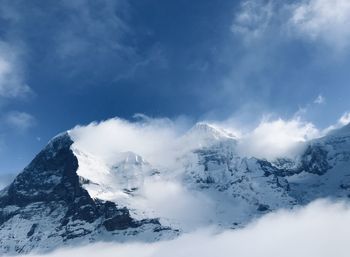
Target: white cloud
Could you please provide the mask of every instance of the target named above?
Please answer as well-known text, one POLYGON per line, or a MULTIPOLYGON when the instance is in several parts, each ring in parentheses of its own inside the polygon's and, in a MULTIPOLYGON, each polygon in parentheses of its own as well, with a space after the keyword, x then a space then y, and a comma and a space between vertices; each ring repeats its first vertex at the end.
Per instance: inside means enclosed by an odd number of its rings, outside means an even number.
POLYGON ((67 14, 66 21, 62 22, 62 29, 57 31, 57 46, 56 50, 60 57, 64 59, 69 58, 76 58, 88 54, 92 51, 99 53, 100 55, 108 53, 114 54, 116 52, 122 51, 126 53, 133 50, 122 44, 121 39, 129 30, 129 28, 125 22, 116 14, 125 8, 118 8, 125 3, 122 1, 114 1, 102 0, 97 3, 84 0, 72 1, 63 0, 61 3, 67 14))
POLYGON ((315 104, 321 104, 325 103, 325 97, 320 94, 321 95, 318 95, 314 101, 315 104))
POLYGON ((15 48, 4 42, 0 42, 0 96, 8 98, 13 98, 22 97, 26 96, 32 92, 30 88, 24 81, 24 77, 21 65, 19 61, 19 51, 15 48))
POLYGON ((348 46, 350 37, 350 2, 347 0, 310 0, 306 1, 303 1, 296 5, 293 11, 292 17, 290 20, 291 24, 304 36, 309 39, 314 41, 322 40, 338 50, 348 46))
POLYGON ((232 32, 242 35, 247 42, 251 41, 253 39, 257 38, 263 34, 270 24, 271 19, 273 14, 273 5, 271 1, 265 3, 262 1, 257 1, 250 0, 246 1, 243 1, 241 5, 240 11, 235 15, 234 21, 231 27, 232 32))
POLYGON ((178 182, 173 177, 172 181, 166 180, 154 180, 150 179, 145 181, 142 191, 142 198, 135 200, 142 205, 141 209, 146 210, 151 209, 154 217, 165 217, 166 221, 176 221, 176 224, 180 225, 181 229, 192 231, 197 228, 207 224, 211 221, 215 214, 216 202, 206 195, 199 192, 188 190, 182 183, 178 182))
POLYGON ((348 239, 350 235, 349 229, 350 223, 350 210, 348 205, 343 203, 332 203, 325 201, 317 201, 301 209, 294 211, 281 211, 267 215, 243 229, 227 231, 220 233, 216 233, 211 229, 200 230, 194 233, 186 234, 175 240, 152 243, 126 243, 122 244, 112 243, 89 244, 85 247, 60 250, 45 256, 53 257, 60 256, 74 257, 78 255, 89 256, 116 257, 185 257, 189 256, 198 257, 207 257, 211 256, 226 257, 236 256, 243 257, 259 257, 263 256, 276 257, 327 257, 336 255, 338 257, 348 257, 349 253, 348 239))
POLYGON ((339 122, 341 125, 346 125, 350 123, 350 112, 347 112, 345 113, 340 117, 339 122))
POLYGON ((350 112, 346 112, 338 119, 337 123, 334 124, 330 126, 325 129, 324 128, 323 134, 326 134, 338 129, 342 128, 344 126, 349 124, 350 122, 350 112))
POLYGON ((178 151, 182 151, 178 148, 179 139, 182 135, 184 123, 181 121, 172 121, 168 119, 154 119, 147 117, 138 115, 139 121, 131 122, 117 118, 111 119, 98 123, 94 122, 86 126, 77 126, 69 132, 74 139, 76 146, 96 156, 98 156, 108 163, 115 161, 115 156, 122 152, 133 152, 141 156, 154 165, 167 166, 176 166, 176 156, 178 151))
POLYGON ((250 40, 258 38, 271 28, 274 28, 274 35, 281 33, 284 37, 288 36, 306 39, 317 43, 322 42, 337 51, 343 50, 349 46, 350 38, 350 2, 347 0, 300 0, 293 3, 273 1, 275 0, 261 1, 244 0, 240 9, 236 14, 232 27, 232 31, 241 35, 246 39, 250 40))
MULTIPOLYGON (((156 166, 177 169, 180 164, 178 160, 183 154, 198 147, 201 139, 195 136, 189 137, 184 137, 187 131, 189 125, 185 123, 177 121, 172 121, 168 119, 153 119, 148 117, 136 122, 130 122, 116 118, 97 123, 92 123, 86 126, 78 126, 70 131, 77 147, 102 159, 107 163, 112 164, 118 154, 122 152, 133 152, 141 156, 147 161, 156 166)), ((238 138, 238 152, 244 156, 253 156, 259 158, 273 159, 277 157, 286 156, 291 157, 298 153, 302 148, 304 142, 322 135, 321 133, 312 123, 303 121, 298 117, 289 120, 277 119, 263 119, 258 126, 251 130, 241 131, 232 126, 232 122, 224 122, 216 123, 218 128, 223 128, 227 131, 233 132, 238 138)))
POLYGON ((5 116, 5 120, 6 124, 17 130, 21 132, 25 131, 35 125, 36 122, 34 117, 31 115, 25 112, 12 111, 5 116))
POLYGON ((249 156, 253 156, 259 158, 273 159, 277 157, 285 156, 292 157, 301 149, 303 141, 304 142, 319 136, 320 134, 317 128, 312 123, 304 122, 299 118, 295 118, 290 120, 276 119, 278 120, 271 120, 265 119, 252 131, 243 136, 240 141, 238 146, 241 154, 249 156))

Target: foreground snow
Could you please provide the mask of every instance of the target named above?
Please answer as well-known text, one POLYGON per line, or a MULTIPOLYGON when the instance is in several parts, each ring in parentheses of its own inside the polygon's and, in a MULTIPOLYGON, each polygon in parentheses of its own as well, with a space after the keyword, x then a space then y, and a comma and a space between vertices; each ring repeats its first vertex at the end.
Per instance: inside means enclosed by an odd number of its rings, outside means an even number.
MULTIPOLYGON (((60 256, 73 257, 79 255, 90 257, 100 256, 109 257, 183 257, 191 256, 196 257, 205 257, 209 256, 226 257, 236 256, 245 257, 259 257, 263 256, 276 257, 312 257, 327 257, 331 256, 344 257, 349 256, 348 239, 350 235, 350 207, 342 202, 334 203, 327 201, 317 201, 303 208, 293 211, 280 211, 267 215, 243 229, 231 230, 218 233, 214 228, 201 229, 173 240, 154 243, 126 243, 122 244, 114 243, 102 243, 90 244, 84 247, 77 247, 58 250, 42 257, 56 257, 60 256)), ((38 256, 32 253, 31 257, 38 256)))

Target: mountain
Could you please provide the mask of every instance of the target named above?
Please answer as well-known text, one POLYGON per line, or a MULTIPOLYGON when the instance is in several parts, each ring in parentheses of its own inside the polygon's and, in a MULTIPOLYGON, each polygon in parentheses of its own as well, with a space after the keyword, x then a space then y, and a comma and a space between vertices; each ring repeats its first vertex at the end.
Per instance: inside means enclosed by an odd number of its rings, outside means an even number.
POLYGON ((170 229, 162 226, 157 219, 150 219, 136 220, 131 217, 128 209, 119 207, 116 203, 92 198, 82 185, 85 181, 76 173, 79 164, 77 159, 70 148, 73 142, 67 132, 54 138, 16 178, 9 186, 0 192, 0 251, 4 253, 25 253, 38 248, 42 251, 64 245, 68 242, 80 241, 84 243, 91 242, 99 238, 118 238, 118 240, 124 240, 129 237, 151 240, 156 240, 161 233, 170 229))
POLYGON ((309 142, 307 148, 301 156, 293 175, 288 177, 289 182, 291 186, 291 195, 303 203, 312 201, 317 198, 329 197, 345 199, 350 197, 350 126, 348 125, 340 129, 333 131, 326 136, 309 142))
POLYGON ((0 253, 28 253, 32 251, 43 252, 67 245, 82 244, 99 241, 153 241, 172 238, 202 226, 213 225, 223 229, 242 227, 253 219, 272 211, 282 208, 291 208, 306 204, 318 198, 328 197, 343 199, 350 197, 350 125, 334 131, 324 137, 305 143, 305 150, 294 159, 280 158, 270 162, 262 159, 240 156, 236 149, 239 138, 216 126, 199 122, 179 139, 179 144, 184 146, 176 157, 176 167, 162 167, 131 151, 119 152, 115 154, 112 163, 80 147, 75 142, 70 132, 63 133, 55 137, 14 180, 10 185, 0 191, 0 253))

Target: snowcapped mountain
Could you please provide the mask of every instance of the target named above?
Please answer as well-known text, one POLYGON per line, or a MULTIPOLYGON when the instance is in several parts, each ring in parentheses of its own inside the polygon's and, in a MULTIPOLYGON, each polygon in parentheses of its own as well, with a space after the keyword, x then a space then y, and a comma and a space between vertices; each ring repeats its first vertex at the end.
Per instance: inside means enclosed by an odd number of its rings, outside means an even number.
POLYGON ((235 141, 237 138, 235 135, 223 129, 213 125, 207 123, 201 122, 200 122, 196 124, 184 135, 184 140, 190 141, 194 141, 197 145, 197 147, 205 146, 218 142, 229 140, 235 141))
POLYGON ((350 197, 350 126, 348 125, 340 129, 333 131, 326 136, 309 142, 307 148, 301 156, 293 175, 288 177, 291 188, 291 195, 303 203, 308 202, 321 197, 344 198, 350 197))
POLYGON ((162 226, 157 219, 150 219, 136 220, 131 217, 128 209, 119 206, 115 203, 92 198, 82 185, 87 182, 84 178, 78 176, 77 171, 79 165, 78 160, 70 148, 73 142, 66 132, 54 138, 16 178, 10 185, 0 192, 0 251, 4 253, 25 253, 35 249, 42 251, 76 241, 83 243, 91 242, 99 238, 118 238, 118 240, 125 240, 130 237, 148 240, 155 240, 165 231, 170 229, 162 226))
POLYGON ((148 160, 139 153, 128 150, 116 152, 111 160, 98 155, 78 144, 70 131, 56 136, 14 180, 10 185, 0 191, 0 253, 27 253, 33 251, 42 252, 66 245, 81 244, 97 241, 120 241, 135 240, 152 241, 172 238, 180 234, 203 226, 212 225, 225 229, 243 226, 256 217, 280 208, 290 208, 307 203, 321 197, 348 198, 350 194, 350 125, 329 133, 327 136, 306 143, 304 151, 294 159, 280 158, 272 162, 265 160, 240 156, 237 151, 237 143, 240 139, 231 133, 216 126, 204 123, 199 123, 180 137, 174 146, 176 166, 165 166, 148 160))

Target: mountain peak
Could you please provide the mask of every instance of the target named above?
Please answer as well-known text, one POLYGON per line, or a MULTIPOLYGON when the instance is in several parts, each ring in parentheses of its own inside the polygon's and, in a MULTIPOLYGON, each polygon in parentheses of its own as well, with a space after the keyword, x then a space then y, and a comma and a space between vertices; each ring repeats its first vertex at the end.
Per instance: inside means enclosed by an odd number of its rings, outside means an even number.
MULTIPOLYGON (((109 232, 111 237, 120 233, 126 235, 128 231, 131 236, 141 235, 143 231, 142 227, 146 226, 155 231, 161 231, 163 228, 157 219, 135 219, 131 216, 128 208, 120 206, 113 202, 93 198, 83 186, 84 180, 76 173, 80 164, 71 147, 73 142, 68 133, 64 132, 53 138, 48 144, 34 159, 14 180, 10 185, 0 192, 0 253, 26 253, 35 248, 52 249, 73 239, 85 240, 92 239, 98 239, 100 234, 109 232), (14 239, 13 230, 13 224, 16 224, 16 234, 14 239)), ((158 235, 154 231, 154 236, 158 235)))
POLYGON ((194 134, 198 136, 199 137, 203 137, 210 138, 218 140, 231 138, 232 139, 236 139, 236 136, 235 136, 231 133, 215 125, 204 122, 198 122, 189 130, 187 134, 194 134))

